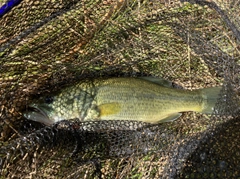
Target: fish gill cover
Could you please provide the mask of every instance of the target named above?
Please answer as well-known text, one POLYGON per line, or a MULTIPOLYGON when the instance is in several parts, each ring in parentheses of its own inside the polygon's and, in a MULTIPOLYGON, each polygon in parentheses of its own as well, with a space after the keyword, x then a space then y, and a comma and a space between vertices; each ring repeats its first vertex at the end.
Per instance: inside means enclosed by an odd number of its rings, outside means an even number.
POLYGON ((42 1, 24 0, 0 18, 0 130, 1 134, 0 149, 0 170, 2 178, 161 178, 240 178, 240 122, 239 106, 240 76, 240 37, 239 33, 240 25, 240 4, 238 0, 222 1, 218 0, 208 1, 183 1, 135 0, 103 1, 87 0, 83 1, 71 0, 48 0, 42 1), (191 112, 184 112, 180 118, 172 122, 155 124, 132 121, 97 121, 81 122, 77 119, 65 121, 48 126, 28 120, 23 117, 23 112, 32 101, 44 95, 50 95, 69 85, 73 85, 81 80, 110 77, 130 77, 153 76, 162 78, 173 82, 174 88, 181 88, 190 90, 209 87, 223 86, 213 115, 209 115, 191 112))

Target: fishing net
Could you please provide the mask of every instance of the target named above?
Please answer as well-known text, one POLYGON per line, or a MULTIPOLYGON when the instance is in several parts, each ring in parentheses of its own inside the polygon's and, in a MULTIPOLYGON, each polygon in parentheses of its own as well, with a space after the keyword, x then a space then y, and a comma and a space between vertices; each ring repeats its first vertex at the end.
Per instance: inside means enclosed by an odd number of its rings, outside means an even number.
MULTIPOLYGON (((239 111, 240 81, 240 2, 236 0, 223 1, 219 0, 199 1, 134 0, 104 1, 86 0, 82 1, 72 0, 33 0, 24 0, 0 17, 0 130, 1 134, 0 147, 0 170, 2 178, 240 178, 240 115, 239 111), (22 114, 28 103, 44 94, 49 94, 87 78, 116 77, 122 76, 151 76, 160 77, 172 82, 174 88, 181 88, 190 90, 216 86, 223 86, 213 115, 208 115, 185 111, 179 119, 169 123, 151 124, 134 121, 97 121, 81 122, 77 119, 68 120, 48 126, 35 122, 26 120, 22 114)), ((7 2, 0 1, 1 6, 7 2)))

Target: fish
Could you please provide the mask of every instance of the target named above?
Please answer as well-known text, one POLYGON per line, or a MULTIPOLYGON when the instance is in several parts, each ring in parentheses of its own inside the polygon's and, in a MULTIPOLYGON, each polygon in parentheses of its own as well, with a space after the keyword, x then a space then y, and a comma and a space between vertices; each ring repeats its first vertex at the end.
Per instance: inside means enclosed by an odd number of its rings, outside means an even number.
POLYGON ((39 122, 47 125, 51 125, 59 121, 77 118, 81 121, 115 120, 131 120, 149 123, 154 123, 169 122, 175 120, 180 117, 182 112, 192 111, 207 114, 212 114, 215 105, 218 99, 221 88, 220 86, 193 90, 188 90, 173 88, 171 82, 160 78, 148 77, 116 77, 114 78, 85 80, 71 86, 66 87, 59 91, 50 95, 42 96, 27 106, 27 110, 23 112, 23 116, 27 119, 39 122))

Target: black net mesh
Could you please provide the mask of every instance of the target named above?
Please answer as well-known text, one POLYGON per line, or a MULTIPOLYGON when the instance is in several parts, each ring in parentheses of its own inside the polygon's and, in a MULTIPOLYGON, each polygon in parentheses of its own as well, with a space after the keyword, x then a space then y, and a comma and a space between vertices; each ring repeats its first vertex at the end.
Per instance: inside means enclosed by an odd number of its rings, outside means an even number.
MULTIPOLYGON (((49 0, 41 1, 24 0, 0 18, 0 130, 1 134, 0 149, 0 168, 2 178, 240 178, 240 128, 239 124, 240 68, 240 2, 236 0, 223 1, 219 0, 210 1, 188 1, 138 0, 134 1, 126 0, 113 1, 109 0, 100 1, 88 0, 81 1, 71 0, 53 1, 49 0), (77 119, 63 121, 47 127, 42 124, 24 119, 22 113, 28 104, 34 99, 44 94, 50 94, 61 89, 66 85, 70 85, 87 78, 116 77, 122 76, 154 76, 163 78, 173 82, 174 88, 195 89, 223 85, 220 96, 213 116, 191 112, 183 113, 179 119, 169 123, 151 124, 133 121, 97 121, 81 122, 77 119)), ((0 1, 1 6, 6 2, 0 1)))

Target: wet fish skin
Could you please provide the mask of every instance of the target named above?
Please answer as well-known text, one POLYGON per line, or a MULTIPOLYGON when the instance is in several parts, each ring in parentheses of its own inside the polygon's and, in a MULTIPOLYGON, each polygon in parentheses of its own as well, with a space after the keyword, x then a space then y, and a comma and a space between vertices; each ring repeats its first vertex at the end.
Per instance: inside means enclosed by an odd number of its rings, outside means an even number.
POLYGON ((83 121, 92 120, 134 120, 152 123, 171 121, 179 117, 182 114, 179 112, 192 111, 210 114, 211 113, 220 93, 221 87, 215 87, 190 91, 171 88, 161 84, 156 81, 139 78, 110 78, 108 79, 100 79, 88 80, 66 88, 57 93, 52 96, 52 100, 46 100, 46 96, 41 98, 30 105, 31 110, 24 112, 24 116, 28 119, 44 123, 47 125, 66 119, 78 118, 83 121))

